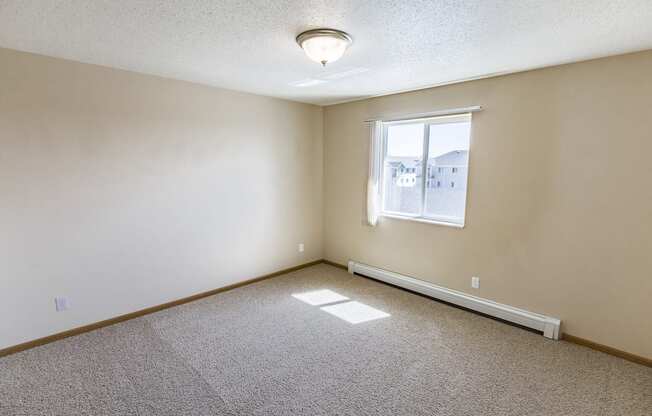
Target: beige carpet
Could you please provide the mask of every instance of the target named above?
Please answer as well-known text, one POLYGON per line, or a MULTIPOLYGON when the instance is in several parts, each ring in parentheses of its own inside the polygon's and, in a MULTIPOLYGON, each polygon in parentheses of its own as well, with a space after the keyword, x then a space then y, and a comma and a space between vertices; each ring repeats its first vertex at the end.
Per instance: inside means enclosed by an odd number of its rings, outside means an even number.
POLYGON ((542 336, 378 283, 327 265, 319 265, 168 310, 0 359, 0 415, 505 415, 652 415, 652 369, 571 344, 547 340, 542 336), (326 288, 357 303, 341 300, 326 311, 292 296, 326 288), (389 315, 354 325, 341 318, 361 320, 382 312, 389 315))

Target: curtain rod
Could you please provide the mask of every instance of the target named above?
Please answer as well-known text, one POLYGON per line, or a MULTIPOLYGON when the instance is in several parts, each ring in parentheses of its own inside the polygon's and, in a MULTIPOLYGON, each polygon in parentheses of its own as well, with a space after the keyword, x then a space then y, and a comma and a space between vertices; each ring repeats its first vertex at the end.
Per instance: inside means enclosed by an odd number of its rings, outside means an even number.
POLYGON ((391 116, 384 118, 381 117, 370 119, 365 120, 365 122, 374 122, 376 121, 391 122, 408 120, 440 116, 462 114, 476 112, 483 110, 481 106, 471 106, 469 107, 457 108, 453 109, 439 110, 430 112, 409 114, 402 115, 396 116, 391 116))

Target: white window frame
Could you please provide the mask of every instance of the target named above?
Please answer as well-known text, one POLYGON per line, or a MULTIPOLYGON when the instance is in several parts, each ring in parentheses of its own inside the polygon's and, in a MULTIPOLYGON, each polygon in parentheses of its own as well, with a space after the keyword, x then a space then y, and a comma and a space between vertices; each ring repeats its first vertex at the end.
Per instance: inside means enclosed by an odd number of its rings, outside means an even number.
POLYGON ((459 114, 385 122, 383 123, 382 138, 382 154, 380 178, 381 200, 381 209, 380 216, 390 218, 414 221, 432 224, 443 225, 458 228, 464 228, 466 219, 466 210, 468 195, 468 183, 471 147, 472 123, 472 117, 471 113, 459 114), (471 123, 471 128, 469 134, 469 161, 467 161, 467 170, 465 188, 465 202, 462 218, 441 215, 429 216, 425 215, 427 173, 427 169, 430 133, 430 125, 443 124, 457 122, 454 120, 458 120, 471 123), (422 169, 421 199, 420 214, 413 214, 391 211, 385 209, 385 162, 387 154, 388 131, 389 127, 403 124, 424 124, 423 134, 422 169))

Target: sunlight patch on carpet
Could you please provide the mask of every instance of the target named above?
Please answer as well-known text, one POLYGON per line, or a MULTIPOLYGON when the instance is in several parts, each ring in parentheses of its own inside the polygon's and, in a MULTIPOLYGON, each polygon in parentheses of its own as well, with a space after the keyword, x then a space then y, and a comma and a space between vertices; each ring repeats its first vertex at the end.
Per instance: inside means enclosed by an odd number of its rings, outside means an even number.
POLYGON ((338 304, 322 307, 320 309, 352 324, 356 324, 373 320, 389 317, 391 315, 360 302, 354 301, 341 303, 338 304))
POLYGON ((295 294, 292 294, 292 297, 314 306, 329 304, 342 301, 349 300, 349 298, 338 293, 328 289, 319 290, 295 294))

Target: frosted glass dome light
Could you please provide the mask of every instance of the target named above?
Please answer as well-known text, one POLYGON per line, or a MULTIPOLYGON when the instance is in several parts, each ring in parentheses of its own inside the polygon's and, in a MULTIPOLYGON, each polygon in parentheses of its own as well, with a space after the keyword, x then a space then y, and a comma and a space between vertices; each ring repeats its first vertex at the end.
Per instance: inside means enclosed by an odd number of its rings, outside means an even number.
POLYGON ((338 30, 330 29, 315 29, 303 32, 297 36, 296 41, 302 48, 310 59, 316 62, 320 63, 324 66, 328 63, 333 62, 341 58, 346 50, 352 43, 352 38, 346 33, 338 30))

